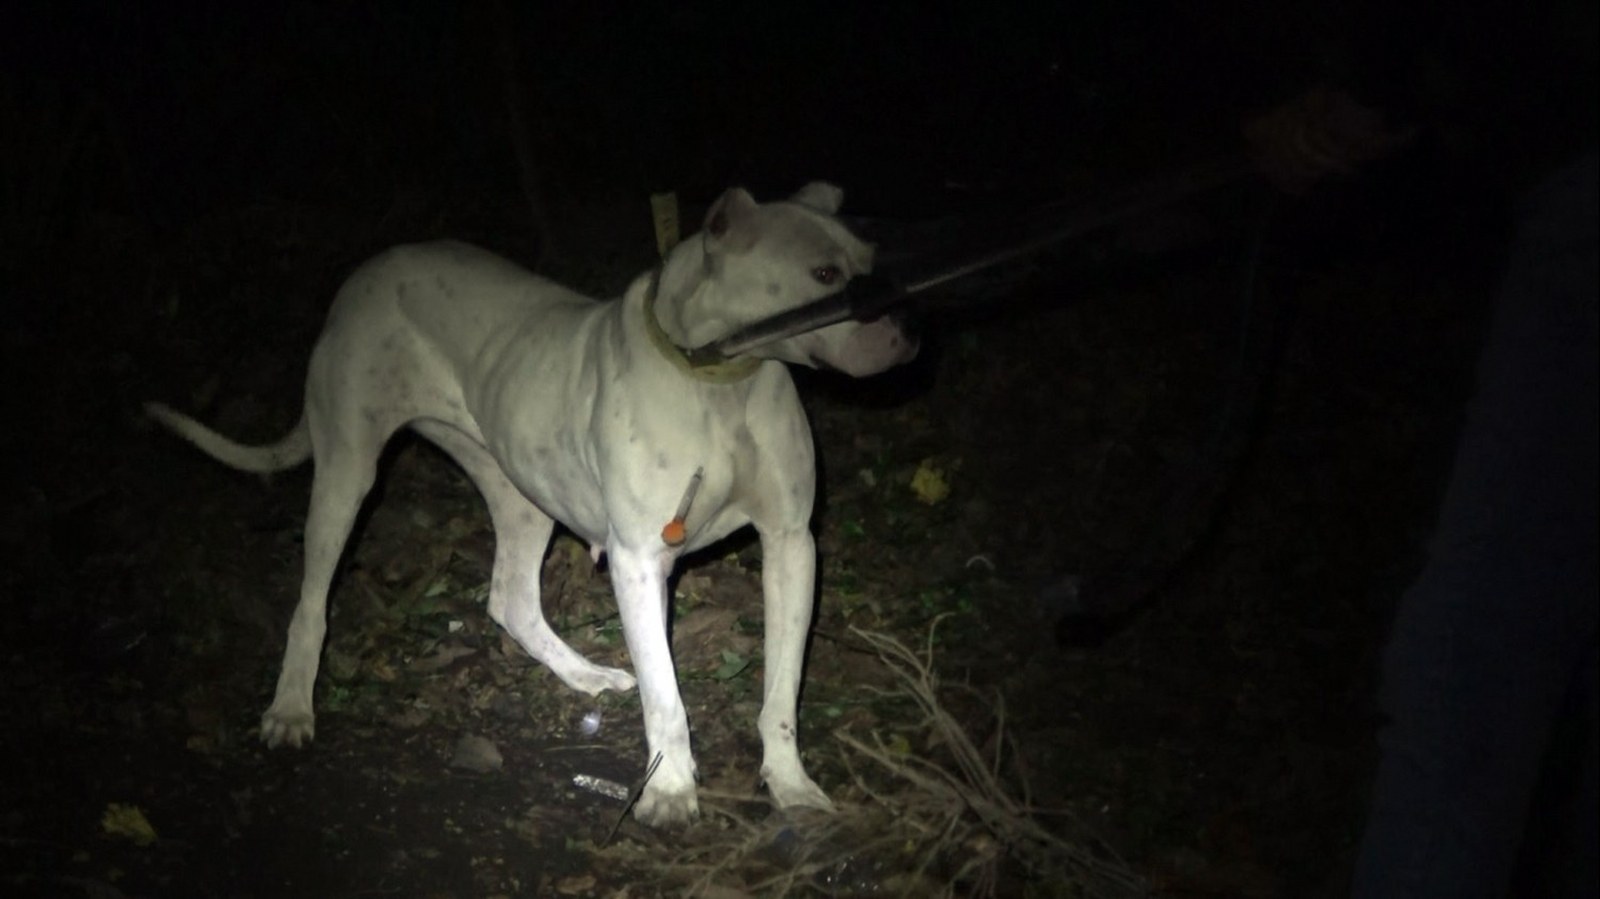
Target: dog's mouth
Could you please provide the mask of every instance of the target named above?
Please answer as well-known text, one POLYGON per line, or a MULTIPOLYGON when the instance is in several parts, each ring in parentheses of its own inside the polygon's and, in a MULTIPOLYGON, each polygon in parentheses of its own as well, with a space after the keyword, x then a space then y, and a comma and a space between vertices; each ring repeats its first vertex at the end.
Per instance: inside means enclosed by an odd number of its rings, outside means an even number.
POLYGON ((847 323, 832 327, 849 331, 831 335, 818 333, 814 339, 806 341, 806 356, 815 367, 830 369, 854 377, 868 377, 915 359, 921 345, 909 317, 899 313, 860 323, 847 323))

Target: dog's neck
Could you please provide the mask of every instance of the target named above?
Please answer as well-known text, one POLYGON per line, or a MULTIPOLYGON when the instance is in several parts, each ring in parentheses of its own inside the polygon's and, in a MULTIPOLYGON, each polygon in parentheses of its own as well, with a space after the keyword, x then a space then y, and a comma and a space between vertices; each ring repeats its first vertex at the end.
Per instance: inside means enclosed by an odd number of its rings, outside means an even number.
POLYGON ((708 257, 704 250, 701 235, 694 235, 669 251, 654 275, 657 292, 655 311, 658 322, 675 343, 684 347, 700 346, 727 334, 734 326, 708 308, 716 304, 705 302, 703 293, 714 288, 708 257))
POLYGON ((651 274, 642 305, 646 329, 652 344, 658 352, 676 367, 697 380, 715 383, 731 383, 745 379, 755 372, 763 360, 752 356, 737 357, 718 364, 693 365, 684 350, 703 345, 726 334, 731 326, 719 317, 708 320, 694 314, 706 307, 699 301, 703 292, 712 289, 712 281, 706 269, 706 257, 695 238, 686 245, 679 245, 651 274))

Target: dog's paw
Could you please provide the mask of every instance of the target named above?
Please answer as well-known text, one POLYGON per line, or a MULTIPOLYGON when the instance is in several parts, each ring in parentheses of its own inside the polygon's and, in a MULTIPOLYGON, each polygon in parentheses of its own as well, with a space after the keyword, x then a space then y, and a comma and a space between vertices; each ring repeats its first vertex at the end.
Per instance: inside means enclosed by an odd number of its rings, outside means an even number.
POLYGON ((676 790, 658 789, 653 779, 645 788, 634 808, 634 815, 639 822, 652 827, 668 827, 685 825, 699 818, 699 810, 696 789, 692 782, 685 788, 676 790))
POLYGON ((310 712, 285 713, 270 708, 262 717, 260 731, 262 741, 270 748, 286 745, 297 748, 312 741, 314 734, 314 714, 310 712))
POLYGON ((633 676, 621 669, 609 669, 600 665, 590 665, 586 669, 575 672, 566 672, 566 677, 561 678, 573 689, 579 689, 590 696, 599 696, 609 688, 618 693, 626 693, 638 683, 633 676))
POLYGON ((608 690, 619 692, 628 692, 636 687, 636 678, 624 670, 596 665, 585 661, 585 666, 556 672, 563 682, 575 690, 594 696, 608 690))
POLYGON ((762 772, 768 790, 776 807, 782 809, 797 807, 805 807, 830 812, 834 811, 834 805, 823 790, 802 771, 785 777, 778 777, 769 772, 762 772))

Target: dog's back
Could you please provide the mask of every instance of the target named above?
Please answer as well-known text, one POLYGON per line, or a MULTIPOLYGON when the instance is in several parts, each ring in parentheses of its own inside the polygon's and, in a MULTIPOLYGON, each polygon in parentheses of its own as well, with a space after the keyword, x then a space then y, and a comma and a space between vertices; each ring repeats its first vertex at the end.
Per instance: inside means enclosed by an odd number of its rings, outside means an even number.
MULTIPOLYGON (((491 252, 455 240, 396 246, 360 266, 339 291, 313 353, 308 378, 308 397, 344 397, 360 405, 363 417, 381 416, 386 430, 420 417, 438 418, 481 439, 470 408, 491 399, 464 395, 462 385, 498 382, 491 374, 512 345, 523 355, 542 340, 567 342, 585 337, 607 305, 536 275, 491 252)), ((572 354, 550 353, 551 360, 573 358, 572 354)))

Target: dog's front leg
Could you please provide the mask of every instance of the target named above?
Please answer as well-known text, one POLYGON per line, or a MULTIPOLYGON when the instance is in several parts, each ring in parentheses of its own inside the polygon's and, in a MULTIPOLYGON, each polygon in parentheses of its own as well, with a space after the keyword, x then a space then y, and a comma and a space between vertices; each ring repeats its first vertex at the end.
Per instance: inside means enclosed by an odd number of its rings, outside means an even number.
POLYGON ((765 654, 764 698, 758 725, 764 748, 761 774, 776 805, 780 808, 798 805, 833 810, 832 802, 804 770, 798 750, 797 702, 803 666, 805 646, 813 611, 816 556, 812 534, 804 527, 786 530, 762 530, 765 654))
POLYGON ((688 722, 677 684, 668 638, 666 581, 673 559, 659 551, 636 551, 612 541, 607 545, 610 571, 642 703, 649 763, 659 754, 662 759, 648 781, 634 809, 636 818, 647 825, 658 826, 684 823, 698 816, 694 762, 691 755, 688 722))

